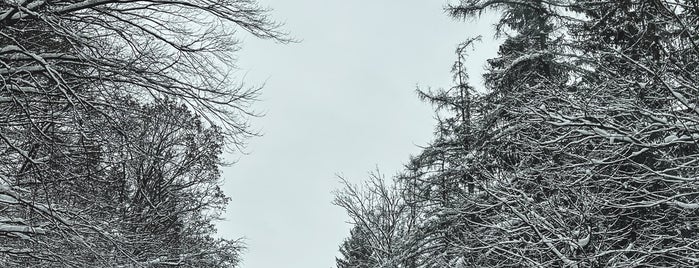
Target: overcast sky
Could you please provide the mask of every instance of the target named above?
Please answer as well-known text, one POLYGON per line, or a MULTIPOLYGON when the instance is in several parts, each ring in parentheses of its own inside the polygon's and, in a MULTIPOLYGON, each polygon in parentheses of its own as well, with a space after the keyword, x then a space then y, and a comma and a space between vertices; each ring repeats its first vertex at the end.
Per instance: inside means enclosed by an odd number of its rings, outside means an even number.
POLYGON ((478 87, 485 59, 494 56, 497 48, 491 33, 492 18, 466 22, 452 20, 443 11, 444 1, 412 0, 364 0, 342 1, 314 0, 262 0, 262 5, 273 7, 272 17, 286 24, 284 29, 303 42, 284 46, 268 41, 243 38, 243 49, 238 53, 239 65, 247 83, 266 83, 261 100, 255 106, 256 110, 265 113, 265 117, 253 119, 252 124, 265 135, 249 141, 248 155, 226 155, 226 161, 239 160, 236 164, 224 169, 225 190, 232 200, 225 215, 226 221, 219 224, 220 234, 228 238, 246 237, 247 248, 241 268, 323 268, 334 267, 339 244, 349 233, 348 217, 342 209, 331 205, 332 191, 340 187, 336 173, 354 182, 361 182, 376 167, 389 177, 400 170, 411 154, 419 153, 419 145, 426 145, 431 139, 434 124, 432 108, 418 100, 415 93, 416 86, 438 88, 451 86, 450 68, 455 58, 454 51, 458 43, 477 35, 484 35, 484 42, 471 51, 468 66, 474 85, 478 87))

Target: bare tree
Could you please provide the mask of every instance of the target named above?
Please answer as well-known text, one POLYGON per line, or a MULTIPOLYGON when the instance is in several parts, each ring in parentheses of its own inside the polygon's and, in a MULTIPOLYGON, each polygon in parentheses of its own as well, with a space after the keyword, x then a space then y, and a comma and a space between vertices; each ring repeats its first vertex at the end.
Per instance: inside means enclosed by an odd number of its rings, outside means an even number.
MULTIPOLYGON (((148 109, 144 103, 167 103, 171 100, 198 114, 197 124, 220 125, 223 142, 216 136, 208 136, 215 145, 241 146, 245 138, 253 134, 246 124, 247 117, 255 114, 248 108, 260 88, 245 86, 235 80, 233 54, 238 48, 235 31, 244 31, 257 37, 286 42, 285 35, 277 30, 278 25, 268 19, 266 11, 250 0, 140 1, 101 0, 30 1, 21 0, 0 2, 0 201, 0 261, 10 267, 93 267, 97 265, 151 265, 172 263, 172 259, 135 254, 124 243, 125 229, 113 228, 115 223, 124 219, 119 213, 133 208, 120 193, 129 192, 123 188, 140 172, 132 171, 115 177, 115 164, 148 157, 152 160, 158 154, 142 143, 147 135, 167 130, 168 122, 151 122, 150 129, 138 118, 158 112, 156 119, 190 117, 180 109, 148 109)), ((220 210, 220 192, 205 193, 197 210, 220 210), (207 197, 216 198, 215 205, 206 204, 207 197)), ((198 244, 220 247, 233 254, 238 246, 234 243, 218 241, 202 236, 198 244)), ((166 179, 177 181, 187 176, 172 170, 172 165, 145 161, 153 172, 155 167, 165 168, 159 172, 176 172, 166 179)), ((194 152, 183 143, 161 152, 177 155, 194 152)), ((173 211, 191 211, 180 201, 167 201, 173 211)), ((168 135, 191 135, 175 131, 151 141, 150 145, 167 142, 168 135)), ((208 222, 209 216, 192 214, 190 221, 208 222)), ((218 161, 205 165, 206 172, 217 172, 218 161)), ((159 194, 150 192, 139 198, 140 202, 159 194)), ((186 157, 169 160, 185 166, 186 157)), ((203 223, 196 232, 210 230, 211 226, 203 223)), ((211 187, 209 183, 198 181, 195 187, 211 187)), ((182 260, 198 254, 181 253, 182 260)), ((156 181, 154 172, 143 181, 156 181)), ((147 219, 149 224, 159 219, 147 219)), ((215 150, 208 155, 221 153, 215 150)))
POLYGON ((362 186, 354 185, 343 179, 345 187, 335 193, 334 204, 345 209, 350 217, 350 223, 354 226, 351 237, 345 242, 341 251, 345 252, 343 258, 338 260, 338 267, 405 267, 406 263, 414 253, 416 248, 411 247, 410 233, 416 231, 409 216, 409 208, 403 199, 400 188, 387 185, 383 176, 377 172, 371 174, 369 180, 362 186))

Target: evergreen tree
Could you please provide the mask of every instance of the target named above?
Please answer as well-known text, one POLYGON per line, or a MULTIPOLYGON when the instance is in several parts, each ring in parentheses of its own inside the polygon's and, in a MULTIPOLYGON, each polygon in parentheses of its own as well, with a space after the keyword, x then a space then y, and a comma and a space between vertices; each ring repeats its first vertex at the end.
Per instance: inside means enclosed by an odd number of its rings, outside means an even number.
POLYGON ((624 266, 695 267, 697 258, 694 230, 699 223, 697 199, 697 99, 697 30, 693 27, 699 19, 697 5, 691 1, 493 1, 465 0, 448 8, 453 16, 471 18, 493 9, 502 16, 496 28, 505 39, 497 57, 488 61, 488 71, 485 75, 487 92, 465 98, 450 91, 422 94, 439 108, 453 108, 450 113, 441 110, 435 142, 412 160, 405 173, 396 179, 403 191, 403 198, 410 209, 409 217, 420 227, 405 239, 417 245, 411 267, 559 267, 619 267, 624 266))
POLYGON ((685 79, 695 79, 696 75, 676 70, 691 68, 697 51, 689 48, 696 34, 678 29, 686 29, 687 20, 695 20, 695 12, 682 8, 674 1, 621 1, 611 3, 593 1, 581 3, 575 8, 585 15, 585 21, 572 29, 578 40, 579 56, 592 72, 582 72, 576 94, 568 99, 571 109, 557 114, 549 111, 547 121, 565 129, 571 135, 558 137, 557 144, 562 147, 567 144, 568 153, 552 171, 561 174, 571 174, 569 186, 574 186, 579 193, 569 193, 568 196, 578 198, 579 214, 591 232, 589 243, 578 256, 583 264, 593 264, 603 266, 630 266, 640 264, 658 266, 695 266, 696 251, 689 241, 696 239, 689 234, 697 221, 692 210, 697 184, 690 178, 696 176, 698 170, 689 158, 696 156, 697 149, 692 136, 697 131, 693 126, 697 113, 693 111, 691 101, 685 96, 694 95, 696 88, 684 86, 685 79))
POLYGON ((336 258, 337 268, 368 268, 377 267, 377 263, 372 260, 372 250, 368 240, 364 233, 367 231, 362 230, 360 226, 355 226, 350 232, 350 237, 344 241, 340 247, 341 258, 336 258))

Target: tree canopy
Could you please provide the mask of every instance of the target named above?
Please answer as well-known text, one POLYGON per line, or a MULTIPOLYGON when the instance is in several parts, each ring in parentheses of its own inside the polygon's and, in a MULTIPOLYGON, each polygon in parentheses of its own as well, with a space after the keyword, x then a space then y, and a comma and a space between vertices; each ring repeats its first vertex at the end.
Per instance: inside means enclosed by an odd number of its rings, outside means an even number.
POLYGON ((230 267, 237 264, 241 245, 238 241, 216 238, 213 226, 228 200, 219 187, 222 180, 219 168, 223 165, 220 156, 224 149, 243 146, 245 138, 254 134, 247 126, 247 117, 255 115, 249 106, 260 88, 246 86, 234 77, 235 62, 233 54, 239 47, 236 31, 242 31, 257 37, 286 42, 287 38, 267 16, 267 11, 251 0, 137 1, 102 0, 19 0, 0 2, 0 204, 0 263, 5 267, 230 267))
MULTIPOLYGON (((517 1, 463 0, 446 7, 450 15, 457 18, 476 18, 485 13, 501 16, 495 30, 503 40, 496 58, 488 60, 485 75, 486 92, 474 92, 463 78, 463 46, 457 50, 458 60, 454 69, 456 86, 451 89, 419 94, 440 110, 434 141, 410 161, 403 173, 392 180, 401 193, 399 200, 411 208, 407 211, 386 216, 404 218, 405 226, 419 226, 401 235, 406 243, 369 267, 611 267, 695 267, 699 259, 695 233, 699 225, 699 191, 697 163, 699 130, 699 113, 696 106, 699 51, 696 25, 699 20, 699 7, 695 1, 667 1, 633 0, 617 1, 537 0, 517 1)), ((338 264, 352 263, 359 256, 379 256, 383 253, 370 246, 359 255, 343 250, 338 264)), ((362 241, 362 232, 353 231, 342 249, 362 241)), ((360 215, 367 220, 377 213, 367 212, 360 215)), ((356 229, 361 229, 360 221, 354 220, 356 229)))

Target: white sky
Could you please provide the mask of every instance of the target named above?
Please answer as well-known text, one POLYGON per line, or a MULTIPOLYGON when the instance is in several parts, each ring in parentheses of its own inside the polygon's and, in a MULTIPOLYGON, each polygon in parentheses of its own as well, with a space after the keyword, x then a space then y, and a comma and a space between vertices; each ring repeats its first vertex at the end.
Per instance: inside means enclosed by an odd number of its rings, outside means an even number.
POLYGON ((225 215, 226 221, 219 224, 219 233, 226 238, 246 237, 247 248, 241 268, 323 268, 334 267, 339 245, 349 232, 348 218, 342 209, 331 205, 332 191, 340 186, 336 174, 341 174, 352 181, 360 182, 376 167, 389 176, 399 172, 411 154, 419 153, 419 145, 425 145, 431 140, 434 121, 431 107, 417 99, 415 92, 416 86, 438 88, 451 86, 450 66, 455 59, 454 50, 460 42, 479 34, 484 36, 484 42, 471 51, 468 66, 472 79, 471 83, 478 87, 486 58, 494 57, 497 48, 490 30, 493 18, 467 22, 453 21, 443 11, 444 1, 408 0, 364 0, 342 1, 314 0, 262 0, 261 4, 275 8, 271 16, 286 24, 284 28, 302 43, 282 45, 269 41, 244 38, 243 48, 238 54, 240 67, 247 83, 266 83, 261 101, 255 104, 255 110, 266 113, 265 117, 253 119, 253 126, 265 135, 249 141, 248 155, 238 156, 227 155, 226 160, 239 160, 232 166, 224 169, 225 190, 232 200, 225 215))

